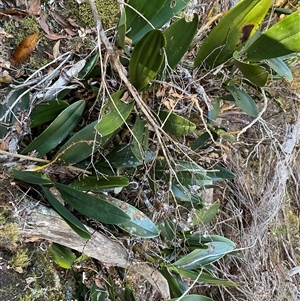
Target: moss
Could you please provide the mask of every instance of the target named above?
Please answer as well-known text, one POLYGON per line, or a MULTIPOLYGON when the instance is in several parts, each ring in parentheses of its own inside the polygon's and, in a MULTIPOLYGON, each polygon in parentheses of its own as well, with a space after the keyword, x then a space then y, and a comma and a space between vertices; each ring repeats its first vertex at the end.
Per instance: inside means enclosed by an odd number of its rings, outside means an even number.
MULTIPOLYGON (((103 27, 107 29, 116 25, 117 24, 120 12, 119 6, 116 0, 95 0, 95 4, 99 13, 100 18, 103 24, 103 27)), ((87 2, 80 4, 75 3, 75 1, 69 1, 73 3, 67 4, 67 9, 73 13, 85 27, 94 27, 95 23, 90 6, 87 2)))
POLYGON ((9 262, 10 266, 11 266, 14 268, 19 267, 24 268, 28 266, 29 264, 28 250, 26 249, 20 249, 13 255, 9 262))
POLYGON ((18 227, 19 226, 15 223, 5 223, 0 229, 0 248, 4 248, 3 249, 12 251, 13 250, 16 248, 16 244, 19 236, 18 227))

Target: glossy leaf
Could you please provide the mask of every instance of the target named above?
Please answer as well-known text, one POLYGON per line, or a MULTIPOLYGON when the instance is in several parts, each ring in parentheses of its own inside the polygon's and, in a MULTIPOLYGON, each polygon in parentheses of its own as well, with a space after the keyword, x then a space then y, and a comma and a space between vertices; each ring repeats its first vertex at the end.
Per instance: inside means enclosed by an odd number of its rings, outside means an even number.
POLYGON ((150 21, 151 25, 140 17, 129 7, 126 7, 127 21, 127 29, 134 28, 133 32, 129 31, 128 37, 132 39, 133 44, 140 40, 147 32, 154 28, 160 28, 166 23, 173 17, 186 7, 190 0, 165 0, 153 2, 152 1, 150 6, 148 0, 132 0, 128 2, 132 6, 137 10, 142 13, 145 18, 150 21))
POLYGON ((40 173, 31 171, 27 171, 13 170, 13 174, 14 178, 22 181, 27 183, 39 185, 53 185, 52 181, 44 178, 42 178, 40 173))
POLYGON ((193 142, 192 141, 191 146, 190 144, 192 150, 205 149, 209 147, 213 142, 211 138, 211 135, 215 141, 218 139, 218 135, 215 131, 211 131, 210 135, 207 131, 200 136, 193 142))
POLYGON ((65 202, 71 206, 78 211, 87 216, 95 219, 101 222, 109 224, 120 224, 127 221, 131 218, 120 209, 109 202, 108 198, 104 197, 105 196, 98 197, 85 193, 71 187, 58 183, 54 183, 61 195, 65 202))
POLYGON ((138 91, 142 90, 154 79, 158 72, 161 66, 164 59, 164 52, 162 48, 166 46, 166 42, 165 38, 163 34, 160 30, 151 30, 137 43, 132 53, 129 65, 129 77, 132 84, 138 91))
POLYGON ((176 261, 173 265, 181 269, 192 270, 203 267, 216 261, 223 257, 226 254, 233 250, 232 246, 226 243, 222 242, 212 242, 205 244, 207 248, 205 249, 195 249, 195 250, 176 261))
POLYGON ((218 200, 210 206, 209 207, 207 210, 203 209, 197 209, 194 217, 193 218, 193 224, 196 225, 201 224, 199 225, 204 225, 210 223, 216 216, 220 207, 220 201, 218 200))
MULTIPOLYGON (((211 178, 206 174, 206 170, 197 164, 191 162, 180 160, 172 162, 172 166, 176 174, 176 182, 174 176, 173 179, 174 183, 176 183, 180 186, 188 187, 194 185, 201 187, 212 184, 211 178)), ((165 161, 157 161, 155 168, 155 178, 167 181, 169 181, 169 175, 164 172, 169 168, 165 161)), ((191 200, 193 197, 191 195, 191 200)))
POLYGON ((148 146, 149 132, 148 128, 147 123, 146 121, 141 119, 139 115, 138 115, 135 122, 133 130, 133 142, 131 148, 132 151, 135 156, 139 161, 143 161, 143 160, 145 156, 145 150, 147 150, 148 146))
POLYGON ((300 19, 300 11, 298 10, 274 25, 265 32, 246 49, 247 56, 247 60, 251 61, 268 59, 272 58, 279 57, 292 53, 296 52, 300 52, 300 33, 299 29, 300 19))
POLYGON ((189 190, 184 186, 176 185, 173 184, 171 187, 171 189, 174 195, 178 198, 184 201, 191 201, 191 194, 189 190))
POLYGON ((59 159, 65 163, 70 164, 75 164, 87 158, 99 150, 100 147, 105 147, 110 140, 115 136, 116 132, 113 133, 106 136, 102 137, 96 132, 95 127, 98 121, 94 121, 86 126, 69 139, 60 149, 55 156, 59 156, 59 159))
POLYGON ((213 285, 218 285, 216 286, 222 285, 230 287, 235 287, 238 285, 233 282, 226 280, 221 279, 209 274, 202 271, 201 270, 200 276, 198 271, 194 271, 181 269, 169 267, 170 270, 173 270, 179 274, 184 277, 189 278, 195 281, 197 278, 199 282, 202 282, 207 283, 213 285))
MULTIPOLYGON (((223 236, 213 234, 211 235, 201 235, 201 239, 200 237, 201 243, 218 242, 223 242, 230 246, 234 249, 236 246, 234 242, 227 238, 223 236)), ((199 242, 199 237, 198 240, 199 242)), ((189 239, 190 241, 190 238, 189 239)))
POLYGON ((208 297, 200 295, 186 295, 186 296, 178 298, 170 299, 165 301, 178 301, 176 300, 181 301, 214 301, 214 300, 208 297))
POLYGON ((237 56, 234 55, 234 63, 242 73, 244 76, 246 78, 254 84, 260 87, 264 87, 267 82, 268 78, 268 72, 262 67, 257 65, 251 64, 238 60, 237 56))
POLYGON ((48 126, 46 130, 28 145, 22 153, 26 154, 32 151, 36 151, 38 153, 38 157, 40 157, 51 151, 53 149, 64 140, 75 127, 78 123, 84 110, 85 104, 85 100, 79 100, 68 107, 58 115, 58 117, 48 126))
POLYGON ((81 71, 79 72, 78 77, 81 80, 85 80, 89 79, 90 74, 92 73, 95 68, 97 63, 98 63, 99 59, 99 54, 98 52, 88 61, 87 61, 85 65, 81 71))
POLYGON ((42 187, 42 190, 45 196, 51 205, 55 210, 68 224, 78 235, 85 239, 89 239, 91 236, 89 232, 79 220, 65 207, 54 197, 50 191, 49 191, 44 187, 42 187))
POLYGON ((160 120, 163 125, 163 129, 168 133, 172 135, 178 136, 185 135, 189 134, 195 131, 196 127, 196 125, 188 120, 174 113, 166 111, 161 110, 158 114, 160 120))
POLYGON ((125 43, 127 23, 126 15, 126 11, 124 11, 121 15, 119 20, 118 27, 117 43, 118 45, 119 46, 125 50, 125 43))
POLYGON ((116 167, 120 167, 124 168, 141 166, 145 163, 152 162, 155 158, 155 153, 152 151, 146 151, 144 161, 141 161, 137 159, 132 150, 132 146, 133 145, 130 144, 126 145, 120 145, 113 150, 110 154, 106 156, 106 158, 110 163, 112 166, 116 167))
POLYGON ((94 283, 92 286, 91 291, 91 295, 90 293, 91 299, 91 301, 105 301, 106 299, 106 297, 107 293, 105 289, 101 289, 94 283))
POLYGON ((235 51, 241 49, 244 44, 253 34, 256 31, 266 15, 273 0, 245 0, 239 2, 231 9, 229 11, 212 30, 201 46, 199 51, 195 60, 195 66, 198 66, 204 63, 208 68, 213 68, 221 64, 230 59, 235 51))
POLYGON ((153 222, 142 212, 129 204, 115 198, 109 197, 109 201, 116 206, 117 206, 126 213, 130 217, 130 221, 124 222, 118 225, 120 228, 133 235, 145 238, 151 238, 159 236, 159 231, 153 222))
POLYGON ((238 89, 235 85, 230 85, 226 86, 226 88, 230 93, 233 97, 237 105, 246 113, 250 116, 255 117, 256 117, 260 114, 259 113, 258 109, 253 99, 250 97, 248 93, 247 93, 243 90, 238 89))
POLYGON ((68 107, 68 103, 64 101, 58 101, 54 100, 56 101, 50 101, 42 102, 36 106, 30 115, 31 123, 30 125, 32 129, 33 128, 53 120, 65 109, 68 107))
POLYGON ((180 287, 179 282, 170 272, 166 267, 163 267, 160 271, 163 276, 165 277, 168 282, 169 286, 170 294, 171 297, 180 297, 182 294, 183 293, 180 287))
POLYGON ((138 41, 148 32, 154 28, 148 22, 152 23, 152 21, 165 4, 166 0, 152 0, 150 6, 148 0, 128 0, 128 6, 125 7, 125 11, 127 20, 126 25, 128 31, 127 36, 131 39, 134 45, 138 41), (130 8, 133 7, 134 9, 130 8))
POLYGON ((168 64, 173 70, 179 62, 190 46, 197 29, 198 23, 198 15, 194 13, 192 22, 187 22, 185 17, 178 20, 172 24, 164 31, 164 35, 166 39, 167 43, 165 48, 168 64))
POLYGON ((173 241, 176 235, 176 225, 172 219, 173 218, 167 218, 166 220, 160 221, 157 224, 158 227, 160 231, 160 235, 164 237, 169 241, 173 241))
POLYGON ((97 177, 89 176, 78 180, 71 184, 71 187, 82 191, 97 190, 105 190, 112 189, 120 187, 124 187, 128 185, 130 183, 129 182, 128 178, 120 176, 113 176, 97 177))
POLYGON ((49 247, 49 252, 51 257, 53 261, 61 267, 67 269, 71 268, 71 267, 74 262, 76 258, 76 255, 68 248, 64 246, 54 243, 53 242, 50 248, 49 247))
POLYGON ((121 90, 116 92, 111 95, 107 104, 102 108, 101 113, 101 119, 95 127, 95 128, 99 133, 102 137, 106 136, 112 133, 121 127, 124 123, 130 114, 134 106, 134 101, 128 104, 122 101, 121 98, 124 92, 125 91, 121 90))
POLYGON ((223 167, 219 165, 215 165, 213 168, 214 171, 210 171, 210 170, 207 171, 207 175, 209 175, 213 181, 216 181, 228 179, 234 179, 236 176, 233 172, 228 169, 223 167))
POLYGON ((292 81, 293 79, 293 75, 290 69, 287 65, 281 58, 277 57, 278 58, 272 58, 267 60, 267 62, 272 69, 280 76, 283 77, 288 80, 292 81))

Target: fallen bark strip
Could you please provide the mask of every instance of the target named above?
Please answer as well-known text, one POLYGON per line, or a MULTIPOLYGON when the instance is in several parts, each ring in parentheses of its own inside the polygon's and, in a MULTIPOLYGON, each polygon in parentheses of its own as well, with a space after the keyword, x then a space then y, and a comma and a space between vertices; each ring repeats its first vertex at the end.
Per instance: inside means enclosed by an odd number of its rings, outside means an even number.
POLYGON ((22 235, 25 237, 37 237, 51 241, 78 251, 98 260, 104 264, 118 266, 139 274, 149 281, 152 285, 161 295, 163 299, 170 299, 168 281, 162 276, 160 272, 154 269, 144 262, 138 262, 130 259, 126 249, 119 243, 110 239, 98 232, 96 232, 91 228, 85 226, 91 234, 91 238, 86 240, 77 235, 61 217, 52 209, 39 204, 31 212, 27 214, 23 221, 25 226, 22 230, 22 235))

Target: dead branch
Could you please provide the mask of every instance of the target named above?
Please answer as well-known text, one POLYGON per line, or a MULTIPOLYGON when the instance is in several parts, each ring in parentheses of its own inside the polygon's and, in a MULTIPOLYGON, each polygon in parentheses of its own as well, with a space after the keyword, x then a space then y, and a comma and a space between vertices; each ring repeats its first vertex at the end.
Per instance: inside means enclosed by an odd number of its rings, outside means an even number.
POLYGON ((130 259, 127 251, 118 241, 114 241, 86 226, 85 226, 91 234, 91 238, 86 240, 77 235, 61 217, 53 210, 40 204, 36 206, 30 203, 29 207, 34 208, 22 221, 24 225, 22 232, 23 237, 36 237, 48 240, 78 251, 98 260, 104 264, 121 267, 127 269, 132 272, 139 274, 151 283, 154 288, 158 290, 164 299, 170 299, 168 283, 164 277, 157 271, 144 262, 139 262, 130 259))

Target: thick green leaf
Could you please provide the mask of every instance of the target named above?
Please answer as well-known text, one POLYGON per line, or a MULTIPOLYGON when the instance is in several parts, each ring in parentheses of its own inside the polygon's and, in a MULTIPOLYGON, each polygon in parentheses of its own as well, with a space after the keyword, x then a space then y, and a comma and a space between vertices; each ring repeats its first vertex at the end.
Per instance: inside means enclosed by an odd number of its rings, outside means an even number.
POLYGON ((184 201, 191 201, 191 194, 188 188, 184 186, 174 185, 174 183, 171 187, 171 189, 174 195, 178 198, 184 201))
POLYGON ((79 220, 65 207, 44 187, 42 187, 42 190, 45 196, 51 205, 55 210, 68 224, 78 235, 85 239, 90 239, 91 236, 89 232, 79 220))
POLYGON ((196 127, 196 125, 188 120, 174 113, 162 110, 160 111, 159 111, 158 115, 162 124, 163 124, 163 129, 168 133, 175 136, 186 135, 191 133, 195 131, 196 127))
POLYGON ((107 300, 106 297, 107 293, 105 289, 101 289, 94 283, 92 286, 91 291, 91 295, 90 293, 91 299, 91 301, 103 301, 107 300))
POLYGON ((153 28, 148 22, 152 23, 151 22, 158 13, 163 7, 166 0, 152 0, 150 4, 148 0, 129 0, 127 5, 125 7, 127 22, 126 26, 129 31, 126 35, 132 40, 133 44, 134 44, 144 36, 148 32, 153 28), (132 6, 135 10, 131 9, 132 6))
POLYGON ((207 249, 195 249, 190 253, 176 261, 173 265, 181 269, 189 270, 193 270, 210 264, 220 259, 226 254, 230 252, 234 249, 231 245, 223 242, 212 242, 210 243, 206 243, 207 249))
POLYGON ((285 55, 296 52, 300 52, 300 32, 299 28, 300 20, 300 11, 298 10, 274 25, 269 29, 265 32, 246 49, 247 56, 247 60, 252 61, 261 60, 284 56, 285 55))
POLYGON ((109 224, 120 224, 126 222, 131 218, 123 211, 109 202, 108 198, 104 196, 96 197, 92 195, 85 193, 71 187, 58 183, 54 183, 61 195, 65 202, 71 206, 78 211, 89 217, 93 218, 101 222, 109 224))
POLYGON ((199 51, 195 60, 195 66, 198 66, 203 63, 208 67, 213 68, 221 64, 230 59, 235 51, 241 49, 244 44, 252 34, 256 31, 266 15, 273 0, 243 0, 236 4, 220 21, 212 30, 201 46, 199 51))
POLYGON ((146 121, 141 119, 139 115, 138 115, 135 122, 133 130, 133 142, 131 148, 132 151, 135 156, 139 161, 143 161, 143 160, 145 156, 145 150, 147 150, 148 146, 149 132, 148 128, 147 123, 146 121))
POLYGON ((172 69, 176 66, 190 46, 197 29, 198 23, 198 17, 195 13, 191 22, 187 22, 184 16, 180 19, 175 22, 164 31, 164 35, 166 39, 167 43, 166 48, 165 48, 168 64, 172 69))
POLYGON ((277 57, 279 58, 272 58, 267 60, 267 62, 272 69, 280 76, 283 77, 288 80, 292 81, 293 79, 293 75, 290 69, 281 58, 277 57))
POLYGON ((186 270, 175 268, 169 267, 170 270, 174 270, 175 271, 182 276, 194 280, 198 279, 199 283, 200 282, 208 283, 212 285, 218 285, 216 286, 222 285, 231 287, 235 287, 238 285, 233 282, 226 280, 221 279, 209 274, 202 271, 199 277, 199 272, 197 271, 186 270))
POLYGON ((128 185, 130 183, 129 182, 128 178, 120 176, 113 176, 99 177, 95 177, 89 176, 91 177, 85 177, 74 182, 71 186, 72 187, 79 190, 83 191, 96 190, 107 190, 116 188, 120 187, 124 187, 128 185))
POLYGON ((55 119, 67 106, 68 108, 68 103, 64 101, 58 101, 54 100, 56 101, 50 101, 42 102, 35 107, 30 116, 31 120, 31 125, 30 123, 31 128, 33 128, 50 121, 55 119))
POLYGON ((142 212, 129 204, 115 198, 109 197, 108 201, 117 206, 122 210, 130 217, 130 221, 124 222, 117 225, 122 229, 131 234, 134 235, 145 238, 151 238, 159 236, 159 231, 153 222, 142 212))
POLYGON ((237 55, 234 55, 234 63, 242 73, 244 76, 246 78, 254 84, 260 87, 264 87, 267 82, 268 78, 268 72, 262 67, 257 65, 251 64, 238 60, 237 55))
POLYGON ((214 171, 207 171, 207 175, 209 175, 213 181, 217 181, 227 179, 234 179, 236 176, 233 172, 219 165, 215 165, 213 168, 214 171))
POLYGON ((123 125, 130 114, 134 106, 134 101, 128 104, 122 101, 121 98, 125 90, 121 90, 116 92, 111 95, 107 104, 102 108, 101 113, 101 119, 95 127, 95 129, 99 132, 102 137, 106 136, 112 133, 118 129, 123 125))
POLYGON ((155 158, 155 154, 154 152, 150 150, 146 152, 145 156, 144 161, 141 161, 137 159, 132 150, 132 145, 130 144, 126 145, 122 144, 115 148, 114 149, 110 154, 106 156, 106 158, 111 165, 115 167, 120 167, 124 168, 141 166, 145 163, 152 162, 155 158))
POLYGON ((234 250, 236 246, 234 242, 227 238, 223 236, 213 234, 211 235, 201 235, 201 241, 202 243, 217 242, 221 242, 225 243, 230 246, 231 246, 234 250))
POLYGON ((22 153, 26 154, 32 151, 36 151, 38 153, 38 157, 40 157, 51 151, 53 149, 64 140, 75 127, 78 123, 84 110, 85 104, 85 100, 79 100, 68 107, 58 115, 58 117, 48 126, 46 130, 28 145, 22 153))
POLYGON ((164 59, 164 52, 162 48, 166 46, 166 41, 163 33, 159 30, 151 30, 137 43, 132 53, 129 65, 129 74, 130 80, 133 85, 139 91, 143 90, 157 74, 161 66, 164 59))
POLYGON ((197 209, 195 215, 193 219, 193 224, 196 225, 200 224, 203 225, 210 223, 216 216, 220 207, 220 201, 218 200, 210 206, 207 210, 201 209, 197 209))
POLYGON ((215 141, 218 139, 218 135, 215 131, 211 131, 211 133, 206 132, 204 133, 200 136, 193 142, 192 141, 191 146, 190 144, 192 150, 205 149, 209 147, 209 146, 213 144, 211 137, 212 136, 215 141))
POLYGON ((40 173, 31 171, 27 171, 13 170, 13 174, 14 178, 22 181, 27 183, 39 185, 53 185, 52 181, 47 179, 42 178, 40 173))
POLYGON ((235 85, 229 84, 231 85, 226 86, 227 91, 228 90, 235 100, 236 104, 246 113, 250 116, 255 117, 257 117, 259 115, 259 111, 254 101, 249 95, 248 93, 247 93, 243 90, 238 89, 235 85))
POLYGON ((214 301, 214 300, 208 297, 200 295, 186 295, 186 296, 178 298, 170 299, 165 301, 178 301, 176 300, 185 301, 214 301))
POLYGON ((180 297, 182 294, 183 293, 180 287, 179 282, 170 272, 166 267, 163 267, 160 271, 163 276, 165 277, 168 282, 169 286, 170 294, 171 297, 180 297))
MULTIPOLYGON (((200 166, 194 163, 186 161, 180 160, 172 162, 172 166, 176 174, 176 182, 173 176, 173 183, 179 184, 179 186, 183 186, 188 187, 192 185, 196 185, 200 187, 207 185, 211 185, 212 181, 210 177, 206 175, 206 170, 200 166)), ((170 180, 169 176, 165 171, 170 168, 165 161, 158 161, 157 159, 155 169, 155 178, 163 180, 168 181, 170 180)), ((190 198, 193 199, 193 197, 190 198)))
POLYGON ((130 7, 126 7, 127 20, 127 28, 135 28, 134 32, 129 31, 128 35, 132 40, 133 44, 140 40, 147 32, 154 28, 159 28, 167 22, 173 17, 186 7, 190 0, 163 0, 156 3, 152 1, 150 6, 148 0, 132 0, 128 3, 138 11, 142 13, 144 17, 151 22, 151 25, 144 21, 143 21, 141 17, 138 17, 137 13, 133 11, 130 7))
POLYGON ((60 149, 55 156, 59 156, 60 160, 68 164, 75 164, 87 158, 94 153, 98 151, 100 147, 105 147, 111 140, 116 134, 116 132, 103 137, 99 135, 97 131, 96 132, 95 127, 99 121, 94 121, 86 126, 81 130, 79 131, 66 142, 60 149))
POLYGON ((173 218, 167 218, 166 220, 160 221, 157 224, 158 227, 160 231, 160 235, 167 239, 169 241, 173 241, 174 237, 175 238, 177 230, 176 225, 172 219, 173 218))
POLYGON ((225 237, 217 235, 204 235, 206 236, 199 234, 191 234, 188 232, 186 232, 180 237, 185 240, 184 241, 185 245, 189 247, 190 246, 195 246, 199 248, 199 247, 203 246, 203 244, 211 242, 223 242, 229 245, 234 249, 236 247, 234 242, 225 237))
POLYGON ((79 72, 78 78, 81 80, 85 80, 89 79, 90 74, 92 73, 95 68, 97 63, 98 63, 99 59, 99 53, 97 52, 85 65, 83 69, 79 72))
POLYGON ((118 27, 117 43, 121 48, 125 50, 125 46, 126 28, 127 28, 126 25, 127 22, 126 17, 126 12, 124 11, 121 15, 119 20, 118 27))
POLYGON ((76 255, 68 248, 58 244, 54 243, 53 242, 49 250, 50 255, 53 261, 61 267, 67 269, 71 268, 72 265, 76 258, 76 255))

